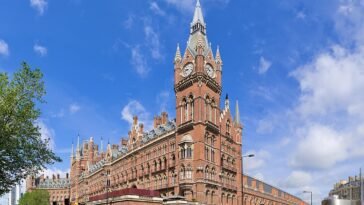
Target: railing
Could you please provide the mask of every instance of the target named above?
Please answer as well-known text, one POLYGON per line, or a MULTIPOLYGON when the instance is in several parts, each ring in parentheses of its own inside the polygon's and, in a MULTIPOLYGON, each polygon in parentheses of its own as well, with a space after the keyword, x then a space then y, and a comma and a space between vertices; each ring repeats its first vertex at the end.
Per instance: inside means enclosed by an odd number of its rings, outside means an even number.
POLYGON ((227 169, 234 172, 237 172, 237 168, 236 168, 232 165, 226 164, 228 163, 223 163, 222 166, 224 169, 227 169))

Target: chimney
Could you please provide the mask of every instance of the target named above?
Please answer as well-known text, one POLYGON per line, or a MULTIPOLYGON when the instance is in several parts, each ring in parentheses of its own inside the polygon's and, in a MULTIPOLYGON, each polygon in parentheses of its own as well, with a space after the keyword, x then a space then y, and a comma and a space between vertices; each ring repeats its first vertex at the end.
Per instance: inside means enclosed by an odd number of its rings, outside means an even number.
POLYGON ((156 128, 160 125, 162 120, 160 116, 155 116, 154 118, 154 122, 153 125, 154 123, 154 128, 156 128))
POLYGON ((123 146, 127 146, 128 142, 128 140, 124 139, 122 139, 122 144, 123 146))
POLYGON ((118 149, 120 147, 118 145, 114 144, 112 145, 112 149, 118 149))
POLYGON ((138 119, 137 115, 136 117, 135 115, 133 118, 133 125, 137 125, 138 119))
POLYGON ((68 180, 69 176, 69 173, 66 173, 66 177, 68 180))
POLYGON ((166 124, 168 120, 168 113, 166 112, 162 112, 161 115, 162 119, 161 117, 161 124, 166 124))
POLYGON ((144 126, 141 122, 139 125, 139 133, 143 133, 144 131, 144 126))
POLYGON ((55 180, 55 178, 56 178, 54 174, 52 174, 52 179, 55 180))
POLYGON ((57 179, 60 179, 60 174, 57 174, 57 179))

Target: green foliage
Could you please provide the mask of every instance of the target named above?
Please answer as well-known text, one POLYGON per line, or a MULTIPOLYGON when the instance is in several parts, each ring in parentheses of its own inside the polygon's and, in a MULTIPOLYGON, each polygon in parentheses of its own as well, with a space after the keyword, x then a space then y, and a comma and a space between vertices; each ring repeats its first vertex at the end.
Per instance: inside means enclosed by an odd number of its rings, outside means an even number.
POLYGON ((49 198, 50 200, 49 192, 45 190, 33 190, 35 191, 25 193, 20 199, 19 201, 19 205, 49 205, 49 198))
POLYGON ((0 195, 9 191, 11 187, 21 180, 32 174, 44 169, 47 164, 51 164, 57 161, 62 161, 52 151, 48 145, 49 139, 42 139, 39 126, 37 125, 37 121, 40 115, 40 109, 36 107, 37 104, 44 103, 43 97, 45 93, 44 83, 42 79, 43 75, 39 69, 32 70, 24 61, 22 67, 18 72, 14 73, 13 78, 9 79, 7 73, 0 73, 0 168, 0 195))

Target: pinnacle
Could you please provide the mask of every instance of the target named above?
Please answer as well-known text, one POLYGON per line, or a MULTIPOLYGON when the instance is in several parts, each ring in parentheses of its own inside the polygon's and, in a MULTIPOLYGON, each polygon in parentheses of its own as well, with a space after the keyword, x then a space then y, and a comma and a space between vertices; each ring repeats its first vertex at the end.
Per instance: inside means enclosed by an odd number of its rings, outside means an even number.
POLYGON ((182 57, 181 58, 181 54, 179 44, 177 44, 177 47, 175 56, 174 61, 176 62, 180 61, 182 57))

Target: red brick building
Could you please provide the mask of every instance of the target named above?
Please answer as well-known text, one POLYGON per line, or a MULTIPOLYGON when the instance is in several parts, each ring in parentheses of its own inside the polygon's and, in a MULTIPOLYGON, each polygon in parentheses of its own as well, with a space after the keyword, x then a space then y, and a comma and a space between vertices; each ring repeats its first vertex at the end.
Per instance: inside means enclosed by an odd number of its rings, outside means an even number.
POLYGON ((235 113, 233 117, 228 96, 221 100, 223 62, 218 48, 214 53, 206 36, 206 26, 199 1, 197 1, 188 41, 185 51, 182 56, 178 45, 174 60, 174 87, 176 99, 176 119, 170 120, 165 112, 154 118, 154 128, 150 130, 144 130, 144 126, 138 122, 136 115, 127 139, 121 139, 120 143, 112 145, 108 143, 106 151, 99 150, 93 139, 77 144, 76 151, 71 157, 71 169, 70 196, 71 202, 81 204, 103 204, 109 202, 120 204, 112 194, 126 189, 133 188, 158 191, 163 198, 184 197, 189 203, 204 204, 227 204, 231 205, 250 204, 258 205, 295 204, 304 204, 301 200, 255 179, 249 177, 244 180, 244 194, 243 198, 242 169, 242 134, 243 126, 240 120, 237 101, 235 105, 235 113), (224 107, 219 107, 222 102, 224 107))

